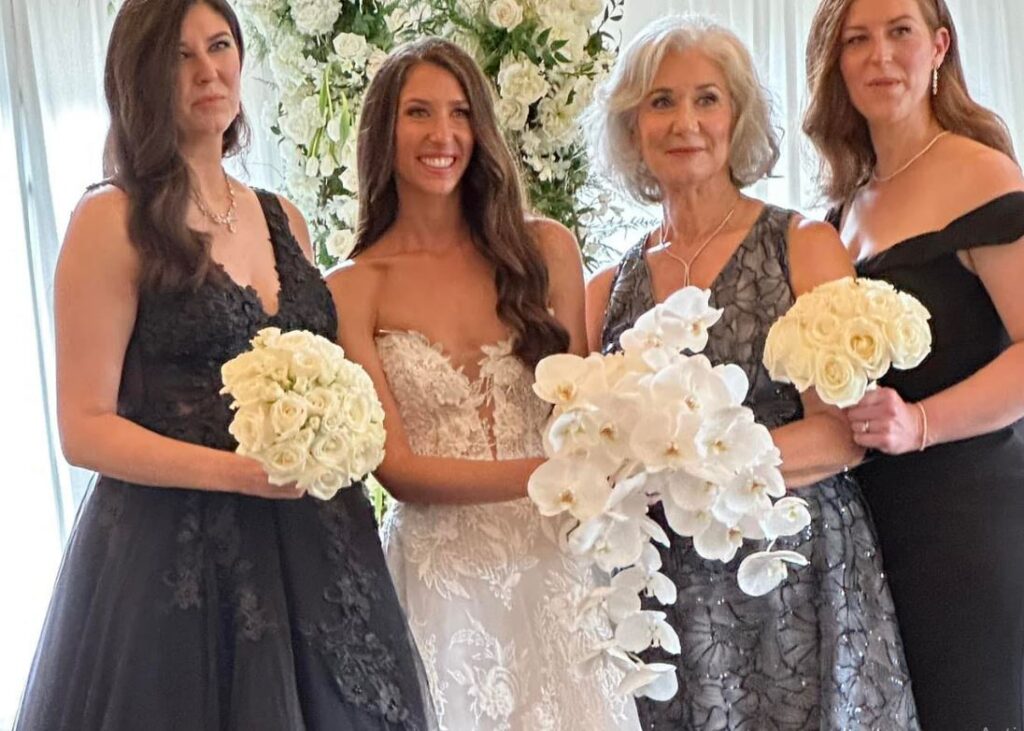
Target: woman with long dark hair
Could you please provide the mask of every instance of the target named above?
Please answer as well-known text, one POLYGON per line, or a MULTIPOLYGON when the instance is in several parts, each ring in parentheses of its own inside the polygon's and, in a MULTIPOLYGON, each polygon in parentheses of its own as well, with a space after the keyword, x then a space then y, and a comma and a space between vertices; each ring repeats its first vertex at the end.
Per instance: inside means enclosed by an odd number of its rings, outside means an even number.
POLYGON ((574 236, 555 222, 527 217, 515 165, 498 129, 486 79, 470 57, 455 45, 440 39, 427 39, 398 48, 382 65, 365 95, 358 137, 360 220, 354 259, 327 278, 341 312, 338 335, 349 357, 363 364, 374 381, 386 413, 387 455, 377 474, 396 500, 383 525, 388 563, 427 668, 439 722, 450 729, 595 731, 638 728, 632 699, 614 693, 620 674, 600 659, 586 660, 609 633, 597 617, 580 616, 579 605, 595 583, 589 571, 561 550, 555 523, 541 516, 526 496, 527 477, 543 461, 542 430, 550 409, 532 392, 533 368, 547 354, 585 351, 582 264, 574 236))
POLYGON ((226 175, 221 160, 239 150, 247 131, 238 96, 244 48, 237 18, 224 0, 126 0, 114 21, 104 81, 111 119, 105 165, 110 180, 87 194, 73 215, 58 264, 55 289, 59 421, 67 460, 101 474, 81 508, 65 555, 15 728, 20 731, 109 729, 283 731, 310 729, 406 730, 434 728, 413 645, 385 566, 370 507, 359 486, 343 491, 327 503, 304 496, 293 486, 271 486, 260 464, 233 451, 228 398, 220 395, 220 366, 247 348, 260 328, 305 329, 333 338, 337 317, 328 291, 312 263, 306 225, 293 205, 270 193, 252 189, 226 175))
POLYGON ((1024 267, 1024 177, 1014 159, 1009 135, 1000 118, 971 99, 964 79, 956 30, 945 0, 825 0, 819 5, 808 46, 810 103, 803 127, 823 156, 823 191, 835 206, 831 218, 856 261, 859 275, 885 280, 917 297, 932 313, 933 351, 917 369, 891 372, 847 414, 856 443, 881 453, 858 469, 879 533, 923 729, 1024 729, 1024 335, 1024 300, 1019 283, 1024 267))

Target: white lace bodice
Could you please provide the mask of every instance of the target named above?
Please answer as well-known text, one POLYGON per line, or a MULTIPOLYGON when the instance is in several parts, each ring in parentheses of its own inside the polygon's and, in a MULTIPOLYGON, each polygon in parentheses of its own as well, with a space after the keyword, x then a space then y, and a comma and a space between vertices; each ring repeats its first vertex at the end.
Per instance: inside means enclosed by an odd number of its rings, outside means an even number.
MULTIPOLYGON (((555 521, 541 516, 528 498, 493 504, 445 505, 394 504, 384 519, 382 538, 390 570, 425 663, 442 731, 617 731, 638 729, 633 701, 613 693, 621 674, 601 660, 583 662, 610 630, 598 615, 579 620, 576 607, 595 585, 593 574, 560 549, 555 521)), ((482 348, 478 374, 474 379, 455 366, 444 350, 421 334, 407 331, 382 331, 376 340, 379 357, 413 451, 421 455, 486 460, 543 456, 542 433, 550 408, 532 392, 532 373, 512 352, 510 340, 482 348)))
POLYGON ((541 432, 551 409, 532 392, 532 374, 513 353, 510 339, 482 348, 478 377, 472 379, 460 368, 456 368, 442 348, 417 332, 389 330, 378 333, 377 349, 391 389, 397 401, 411 448, 416 454, 473 459, 507 459, 542 456, 541 432))

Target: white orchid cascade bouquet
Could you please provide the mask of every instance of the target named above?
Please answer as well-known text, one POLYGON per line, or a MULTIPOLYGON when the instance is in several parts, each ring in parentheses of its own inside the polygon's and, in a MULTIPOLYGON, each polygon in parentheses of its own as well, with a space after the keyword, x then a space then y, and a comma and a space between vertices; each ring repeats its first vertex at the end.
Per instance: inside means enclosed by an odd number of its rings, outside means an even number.
POLYGON ((369 376, 360 366, 345 359, 343 349, 328 340, 304 330, 282 332, 277 328, 264 328, 251 340, 252 348, 224 364, 221 373, 224 386, 221 392, 234 398, 231 407, 237 411, 228 429, 238 443, 237 452, 261 461, 273 485, 293 484, 326 501, 377 467, 383 461, 385 437, 383 423, 384 413, 369 376))
POLYGON ((823 284, 800 296, 786 314, 773 324, 766 341, 763 361, 773 380, 793 384, 801 392, 813 387, 823 402, 843 408, 857 404, 868 389, 892 367, 899 369, 916 368, 930 352, 932 337, 929 325, 930 313, 916 298, 881 280, 847 277, 823 284))
POLYGON ((780 455, 765 427, 755 423, 752 412, 742 404, 749 385, 745 373, 736 365, 713 366, 703 354, 710 328, 723 312, 709 307, 710 292, 687 286, 640 317, 620 338, 623 353, 582 357, 562 353, 543 359, 536 368, 535 393, 555 407, 545 437, 548 460, 531 476, 528 494, 544 515, 568 514, 567 539, 569 550, 612 575, 609 586, 598 589, 580 611, 603 610, 614 626, 614 636, 601 649, 623 665, 626 673, 619 690, 664 701, 678 691, 674 665, 642 662, 639 653, 656 646, 672 654, 680 652, 679 638, 660 611, 642 609, 641 594, 668 605, 676 602, 676 586, 660 570, 660 556, 652 541, 668 546, 670 537, 647 513, 660 500, 669 527, 680 537, 692 539, 695 550, 706 559, 732 562, 746 539, 764 542, 762 547, 743 558, 737 575, 741 590, 753 596, 766 594, 786 578, 788 565, 804 566, 808 560, 798 552, 775 550, 775 538, 800 532, 811 522, 804 500, 788 496, 779 468, 780 455))
POLYGON ((326 266, 348 256, 353 246, 358 212, 355 132, 362 98, 371 79, 393 45, 417 36, 423 13, 430 11, 422 2, 371 0, 238 0, 234 2, 254 51, 267 60, 280 103, 273 114, 272 129, 280 142, 287 191, 310 222, 319 263, 326 266))

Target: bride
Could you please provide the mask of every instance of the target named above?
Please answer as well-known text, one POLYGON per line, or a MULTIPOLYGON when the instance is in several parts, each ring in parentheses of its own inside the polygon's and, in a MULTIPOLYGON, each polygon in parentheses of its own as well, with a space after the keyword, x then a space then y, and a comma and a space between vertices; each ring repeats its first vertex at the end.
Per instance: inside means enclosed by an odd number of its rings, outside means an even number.
POLYGON ((381 67, 365 96, 358 141, 360 220, 354 259, 327 279, 340 313, 339 338, 349 357, 361 363, 373 378, 386 412, 387 456, 377 475, 397 501, 383 525, 388 563, 427 668, 441 727, 453 730, 638 729, 633 700, 614 693, 620 673, 601 660, 586 659, 609 631, 597 617, 578 618, 575 606, 595 584, 589 572, 560 551, 554 524, 541 517, 525 496, 527 479, 543 457, 541 434, 549 409, 531 392, 533 366, 548 353, 585 351, 582 266, 576 242, 567 229, 549 220, 527 218, 514 162, 499 133, 484 76, 466 53, 449 42, 429 38, 398 48, 381 67))

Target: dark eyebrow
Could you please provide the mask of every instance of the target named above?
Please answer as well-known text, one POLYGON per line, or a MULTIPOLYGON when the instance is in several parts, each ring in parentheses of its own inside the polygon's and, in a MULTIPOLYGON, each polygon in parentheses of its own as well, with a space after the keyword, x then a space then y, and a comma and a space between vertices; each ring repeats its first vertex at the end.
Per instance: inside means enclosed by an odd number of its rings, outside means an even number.
MULTIPOLYGON (((914 20, 913 16, 906 14, 887 21, 886 25, 891 25, 908 20, 914 20)), ((865 31, 867 26, 847 26, 842 29, 845 31, 865 31)))
MULTIPOLYGON (((427 106, 431 106, 435 103, 427 99, 416 98, 409 98, 402 100, 402 104, 421 104, 427 106)), ((449 103, 456 105, 468 105, 468 101, 464 99, 459 99, 449 103)))
MULTIPOLYGON (((233 40, 233 37, 231 33, 227 31, 223 31, 210 36, 207 40, 207 45, 221 39, 225 38, 233 40)), ((179 42, 179 47, 186 47, 187 44, 184 42, 179 42)))

